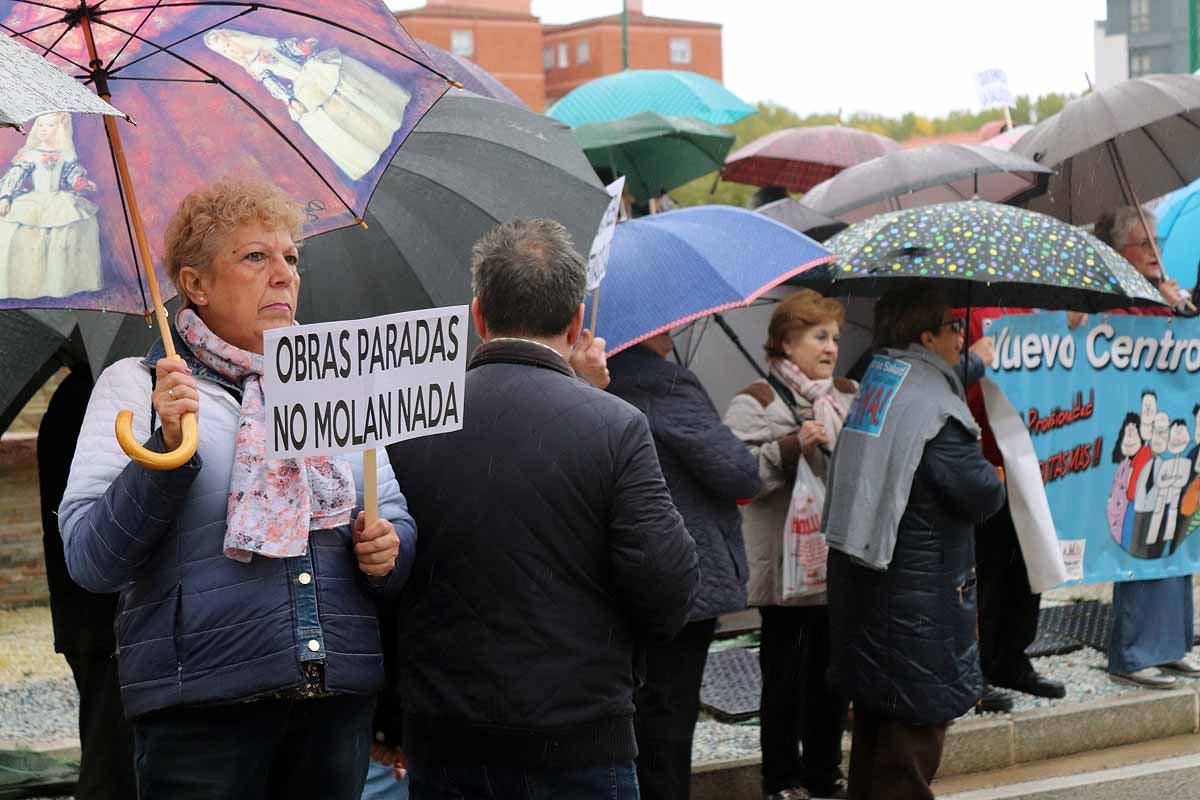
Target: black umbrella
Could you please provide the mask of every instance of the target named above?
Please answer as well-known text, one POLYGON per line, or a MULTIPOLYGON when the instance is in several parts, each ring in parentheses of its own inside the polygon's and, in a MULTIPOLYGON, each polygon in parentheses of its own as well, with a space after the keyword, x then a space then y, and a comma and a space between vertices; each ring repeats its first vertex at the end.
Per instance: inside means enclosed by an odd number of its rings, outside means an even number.
POLYGON ((380 181, 366 213, 367 230, 345 229, 307 240, 301 261, 303 278, 298 316, 307 323, 361 317, 418 308, 466 303, 472 297, 469 266, 472 245, 487 229, 516 217, 545 217, 559 220, 571 233, 577 249, 587 254, 610 199, 568 126, 509 104, 458 91, 444 96, 414 129, 380 181))
POLYGON ((36 392, 59 368, 88 369, 94 377, 110 364, 121 358, 145 353, 157 335, 143 318, 116 313, 60 310, 10 310, 0 312, 0 363, 4 367, 0 374, 0 435, 4 432, 36 392))

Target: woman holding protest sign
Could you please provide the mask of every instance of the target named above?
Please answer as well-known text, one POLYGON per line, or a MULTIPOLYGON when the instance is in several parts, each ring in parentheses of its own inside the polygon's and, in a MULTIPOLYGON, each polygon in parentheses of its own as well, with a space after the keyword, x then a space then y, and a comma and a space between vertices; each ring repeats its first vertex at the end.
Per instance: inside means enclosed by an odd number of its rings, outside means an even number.
POLYGON ((962 323, 933 289, 911 287, 886 294, 876 306, 876 342, 883 347, 868 367, 831 464, 824 527, 829 546, 828 591, 832 638, 829 676, 854 705, 854 724, 848 793, 850 798, 933 798, 929 785, 940 763, 947 724, 974 706, 983 688, 976 638, 974 527, 994 514, 1005 502, 1005 487, 978 445, 979 429, 965 403, 965 391, 953 366, 961 361, 962 323))
POLYGON ((359 798, 366 773, 374 698, 384 679, 374 601, 397 592, 407 576, 415 550, 415 528, 385 457, 379 475, 379 519, 367 526, 363 517, 360 456, 266 460, 268 428, 262 388, 264 331, 293 324, 299 285, 297 244, 304 214, 274 186, 252 181, 224 180, 186 196, 166 230, 166 268, 182 299, 173 332, 180 360, 165 360, 159 343, 146 358, 121 360, 100 375, 84 423, 60 515, 67 564, 74 580, 91 591, 123 593, 117 625, 122 700, 134 729, 139 796, 176 798, 359 798), (184 413, 201 414, 199 450, 189 462, 174 470, 154 472, 129 461, 111 435, 118 408, 132 408, 147 448, 162 453, 178 446, 184 413))
POLYGON ((833 377, 839 350, 839 336, 845 313, 841 304, 806 288, 779 303, 770 320, 766 345, 770 376, 745 388, 731 402, 724 421, 758 460, 762 491, 742 512, 749 571, 748 603, 759 608, 762 624, 759 656, 762 674, 761 731, 763 790, 768 797, 778 800, 837 795, 845 788, 841 769, 841 743, 848 702, 827 686, 825 675, 828 663, 829 623, 824 594, 824 545, 817 526, 796 523, 796 515, 789 515, 794 493, 822 493, 829 460, 857 386, 853 381, 833 377), (801 570, 808 581, 785 581, 785 560, 797 551, 796 529, 815 540, 807 550, 821 561, 819 569, 801 570))
MULTIPOLYGON (((1177 685, 1177 676, 1200 678, 1200 665, 1188 657, 1194 642, 1194 608, 1192 576, 1119 582, 1113 587, 1113 622, 1109 647, 1108 671, 1113 680, 1154 689, 1171 689, 1177 685)), ((1176 308, 1185 314, 1190 301, 1174 280, 1164 278, 1155 239, 1156 235, 1154 217, 1147 212, 1126 206, 1107 211, 1096 221, 1095 234, 1121 254, 1145 277, 1156 285, 1168 307, 1137 307, 1115 312, 1146 316, 1174 316, 1176 308)), ((1143 397, 1142 425, 1139 452, 1132 457, 1127 486, 1138 487, 1152 447, 1151 434, 1158 401, 1151 394, 1143 397)), ((1127 491, 1126 504, 1136 504, 1136 491, 1127 491)), ((1136 543, 1136 532, 1126 538, 1132 548, 1136 543)), ((1132 518, 1137 514, 1126 509, 1126 514, 1132 518)))

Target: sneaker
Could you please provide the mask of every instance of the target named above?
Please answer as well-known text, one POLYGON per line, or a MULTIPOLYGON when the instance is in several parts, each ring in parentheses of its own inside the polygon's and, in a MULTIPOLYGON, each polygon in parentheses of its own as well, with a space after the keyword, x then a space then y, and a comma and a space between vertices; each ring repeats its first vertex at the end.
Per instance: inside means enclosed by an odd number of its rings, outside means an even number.
POLYGON ((1163 673, 1159 668, 1149 667, 1132 673, 1124 674, 1110 673, 1110 680, 1150 689, 1165 690, 1175 688, 1178 682, 1175 677, 1163 673))
POLYGON ((1200 677, 1200 663, 1187 656, 1178 660, 1165 664, 1160 665, 1158 669, 1181 676, 1191 678, 1200 677))
POLYGON ((766 800, 812 800, 812 795, 805 789, 801 787, 790 787, 764 796, 766 800))

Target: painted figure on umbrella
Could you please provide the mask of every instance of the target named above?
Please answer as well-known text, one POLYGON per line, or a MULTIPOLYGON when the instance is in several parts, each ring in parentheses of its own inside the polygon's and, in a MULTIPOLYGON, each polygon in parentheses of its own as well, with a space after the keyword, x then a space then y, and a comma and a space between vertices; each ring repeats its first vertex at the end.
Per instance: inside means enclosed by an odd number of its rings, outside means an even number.
POLYGON ((317 146, 352 180, 358 180, 375 167, 402 125, 405 110, 411 98, 410 93, 376 70, 342 52, 337 47, 321 49, 316 38, 277 39, 222 27, 205 33, 204 42, 210 49, 240 65, 274 97, 285 104, 291 117, 317 146))
POLYGON ((83 194, 97 189, 76 154, 70 113, 49 113, 35 119, 24 145, 17 151, 0 180, 0 298, 65 297, 79 292, 98 291, 102 285, 98 206, 83 194))

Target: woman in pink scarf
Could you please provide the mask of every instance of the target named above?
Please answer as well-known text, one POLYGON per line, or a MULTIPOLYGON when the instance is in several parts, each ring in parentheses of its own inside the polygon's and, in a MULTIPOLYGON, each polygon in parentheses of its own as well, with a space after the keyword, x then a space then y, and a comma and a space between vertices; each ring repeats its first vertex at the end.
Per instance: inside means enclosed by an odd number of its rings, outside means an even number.
POLYGON ((415 555, 415 528, 386 458, 379 459, 379 520, 367 526, 361 511, 361 456, 267 460, 265 436, 269 435, 262 388, 264 331, 294 324, 300 278, 298 240, 304 216, 274 185, 226 179, 187 196, 167 227, 165 269, 178 290, 181 307, 173 325, 179 360, 165 360, 161 343, 145 358, 119 361, 99 376, 85 420, 59 517, 68 568, 75 582, 92 591, 121 591, 118 661, 123 706, 133 725, 139 795, 148 798, 359 798, 367 767, 375 694, 385 682, 375 602, 399 593, 415 555), (164 452, 178 447, 184 413, 199 414, 200 446, 190 463, 158 473, 128 461, 111 435, 118 408, 134 410, 135 431, 149 449, 164 452))
POLYGON ((748 600, 762 615, 760 661, 763 677, 761 722, 763 790, 768 800, 802 800, 810 796, 843 797, 845 785, 840 767, 842 738, 848 703, 827 688, 824 676, 829 656, 829 629, 825 593, 785 598, 783 590, 783 533, 799 459, 804 458, 817 478, 824 481, 830 457, 857 386, 852 380, 834 377, 844 312, 840 303, 805 288, 778 304, 769 324, 766 348, 770 372, 769 380, 754 383, 734 397, 724 420, 758 460, 763 492, 741 510, 749 571, 748 600))

